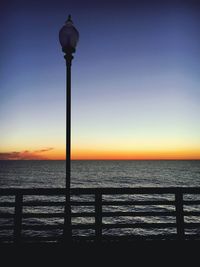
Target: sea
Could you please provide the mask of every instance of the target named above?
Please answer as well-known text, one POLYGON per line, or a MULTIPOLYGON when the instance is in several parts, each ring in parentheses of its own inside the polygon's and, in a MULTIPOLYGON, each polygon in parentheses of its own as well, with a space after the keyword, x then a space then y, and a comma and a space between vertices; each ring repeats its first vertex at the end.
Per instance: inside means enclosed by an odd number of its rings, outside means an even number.
MULTIPOLYGON (((180 186, 200 186, 200 160, 147 160, 107 160, 81 160, 83 161, 76 160, 71 162, 71 186, 74 187, 157 187, 180 186)), ((65 161, 55 161, 25 160, 11 161, 2 160, 0 163, 0 188, 27 188, 48 187, 52 188, 57 187, 65 187, 65 161)))
MULTIPOLYGON (((150 187, 200 187, 200 160, 121 160, 86 160, 80 161, 76 160, 71 162, 71 188, 82 187, 150 187)), ((66 168, 65 161, 52 161, 28 160, 8 161, 4 160, 0 162, 0 188, 61 188, 65 187, 65 172, 66 168)), ((103 223, 111 223, 115 222, 122 223, 126 222, 131 223, 136 222, 174 222, 175 218, 165 216, 165 218, 158 217, 110 218, 105 218, 103 223)), ((169 230, 163 229, 152 229, 148 230, 140 229, 116 229, 114 230, 105 230, 107 234, 115 234, 119 235, 128 234, 161 234, 167 232, 174 233, 176 229, 169 230)), ((26 223, 35 224, 51 224, 62 225, 63 221, 59 218, 47 219, 36 218, 31 221, 26 223)), ((49 208, 45 207, 24 207, 24 212, 49 212, 49 208)), ((92 218, 73 218, 71 223, 93 223, 92 218)), ((163 206, 155 207, 151 206, 149 211, 172 211, 173 207, 163 206)), ((114 211, 130 211, 130 207, 121 207, 117 210, 118 207, 105 207, 105 211, 109 211, 110 208, 114 211)), ((200 217, 185 217, 185 222, 196 222, 200 223, 200 217)), ((80 233, 81 230, 74 230, 73 235, 87 235, 91 232, 84 230, 80 233)), ((191 207, 186 207, 186 211, 200 211, 200 205, 196 205, 191 207)), ((131 207, 131 211, 146 211, 145 207, 131 207)), ((24 234, 35 236, 41 233, 32 231, 25 231, 24 234)), ((0 219, 0 225, 5 225, 9 224, 9 220, 0 219)), ((51 212, 61 212, 60 207, 53 207, 51 212)), ((83 211, 81 207, 74 207, 73 212, 83 211)), ((10 208, 5 208, 1 207, 0 212, 7 212, 10 208)), ((91 207, 87 207, 84 211, 91 211, 91 207)), ((156 199, 163 199, 163 196, 158 195, 156 199)), ((61 234, 61 231, 54 231, 54 234, 61 234)), ((118 200, 124 199, 123 197, 117 196, 118 200)), ((145 196, 138 196, 140 201, 145 196)), ((0 201, 5 199, 0 196, 0 201)), ((189 234, 194 230, 188 230, 189 234)), ((45 233, 48 235, 53 233, 52 232, 45 233)), ((197 228, 195 233, 200 232, 197 228)), ((112 196, 113 201, 116 196, 112 196)))

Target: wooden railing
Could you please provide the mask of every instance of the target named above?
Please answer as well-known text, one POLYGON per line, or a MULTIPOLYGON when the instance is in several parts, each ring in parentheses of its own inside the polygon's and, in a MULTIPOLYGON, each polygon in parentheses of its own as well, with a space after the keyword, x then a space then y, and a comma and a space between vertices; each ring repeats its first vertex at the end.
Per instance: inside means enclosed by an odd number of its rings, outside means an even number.
MULTIPOLYGON (((71 217, 72 222, 71 224, 74 242, 79 242, 87 240, 100 241, 118 241, 123 240, 127 241, 138 240, 173 239, 177 240, 200 239, 200 188, 186 187, 178 188, 173 187, 169 188, 71 188, 71 206, 72 210, 71 217)), ((59 188, 15 189, 0 189, 0 241, 3 242, 58 242, 63 240, 64 211, 65 201, 65 189, 59 188)))

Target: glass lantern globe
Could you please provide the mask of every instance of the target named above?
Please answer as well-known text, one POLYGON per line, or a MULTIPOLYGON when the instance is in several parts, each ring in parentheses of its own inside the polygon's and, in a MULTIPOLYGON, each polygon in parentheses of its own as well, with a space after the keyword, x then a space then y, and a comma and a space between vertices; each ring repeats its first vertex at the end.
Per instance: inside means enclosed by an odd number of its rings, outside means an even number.
POLYGON ((75 28, 71 19, 71 17, 69 14, 68 19, 65 23, 65 24, 61 29, 59 33, 59 40, 62 47, 62 51, 66 53, 66 54, 70 54, 75 52, 77 43, 78 43, 79 37, 79 33, 76 28, 75 28))

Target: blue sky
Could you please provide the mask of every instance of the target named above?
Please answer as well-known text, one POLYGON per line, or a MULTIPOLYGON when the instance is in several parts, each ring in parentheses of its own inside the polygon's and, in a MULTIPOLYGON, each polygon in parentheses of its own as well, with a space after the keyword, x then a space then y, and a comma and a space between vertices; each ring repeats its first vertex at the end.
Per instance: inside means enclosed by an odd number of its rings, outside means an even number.
POLYGON ((134 158, 140 153, 146 155, 160 153, 167 157, 171 152, 170 157, 200 157, 200 126, 199 121, 200 107, 199 103, 200 89, 199 57, 200 53, 199 38, 200 18, 199 14, 200 8, 196 1, 60 1, 1 1, 1 47, 0 112, 1 129, 0 136, 1 141, 0 148, 1 154, 29 150, 33 155, 35 151, 51 148, 52 157, 63 158, 65 147, 65 65, 57 34, 70 13, 75 25, 80 33, 80 41, 73 61, 72 72, 72 143, 74 158, 98 158, 127 157, 134 158))

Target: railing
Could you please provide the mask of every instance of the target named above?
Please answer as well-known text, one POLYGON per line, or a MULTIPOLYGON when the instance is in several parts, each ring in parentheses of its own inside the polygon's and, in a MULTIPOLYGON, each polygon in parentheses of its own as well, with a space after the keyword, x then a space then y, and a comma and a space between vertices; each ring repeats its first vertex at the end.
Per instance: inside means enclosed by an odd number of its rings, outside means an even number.
MULTIPOLYGON (((82 240, 100 241, 141 240, 173 239, 177 240, 200 239, 200 188, 188 188, 184 187, 180 188, 170 187, 172 188, 71 188, 71 206, 72 210, 71 217, 72 222, 71 224, 74 242, 79 242, 82 240)), ((35 189, 0 189, 0 242, 58 242, 62 240, 63 235, 65 196, 65 189, 61 188, 39 188, 35 189)))

